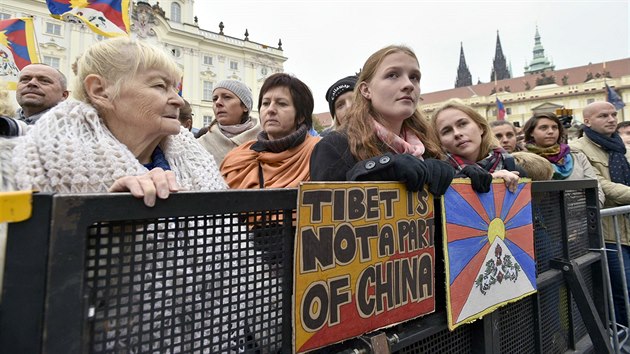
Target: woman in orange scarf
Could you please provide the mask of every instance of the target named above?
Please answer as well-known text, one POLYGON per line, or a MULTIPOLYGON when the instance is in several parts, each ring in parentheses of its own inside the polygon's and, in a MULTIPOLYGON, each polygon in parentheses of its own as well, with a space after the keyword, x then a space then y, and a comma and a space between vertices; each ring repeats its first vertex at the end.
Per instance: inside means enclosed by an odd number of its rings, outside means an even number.
POLYGON ((257 139, 246 143, 234 149, 227 154, 221 165, 221 173, 230 187, 234 189, 298 187, 299 182, 310 180, 309 165, 310 157, 315 144, 319 141, 319 137, 310 136, 308 132, 312 125, 312 114, 314 106, 313 96, 309 88, 300 80, 290 75, 282 73, 277 73, 267 78, 262 86, 259 97, 258 106, 263 131, 258 135, 257 139))

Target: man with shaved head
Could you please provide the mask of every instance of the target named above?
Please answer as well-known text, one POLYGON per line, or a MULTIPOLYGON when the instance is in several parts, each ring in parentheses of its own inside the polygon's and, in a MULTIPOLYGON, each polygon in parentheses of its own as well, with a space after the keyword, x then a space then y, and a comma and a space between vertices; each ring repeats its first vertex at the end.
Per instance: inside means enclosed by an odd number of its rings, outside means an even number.
POLYGON ((29 124, 33 124, 51 108, 63 101, 68 97, 67 82, 66 77, 58 70, 45 64, 31 64, 24 67, 20 72, 17 85, 16 94, 16 99, 21 108, 17 111, 17 118, 29 124))
MULTIPOLYGON (((623 141, 617 131, 617 111, 611 103, 599 101, 588 105, 583 109, 584 136, 571 144, 571 149, 583 152, 594 168, 606 198, 604 208, 613 207, 630 204, 630 151, 627 151, 623 141)), ((626 218, 619 218, 620 229, 621 255, 616 253, 614 225, 610 217, 602 221, 603 232, 607 248, 614 250, 608 253, 608 261, 611 278, 617 322, 628 325, 625 309, 621 276, 623 271, 630 284, 630 224, 626 218), (619 257, 623 257, 624 269, 621 269, 619 257)))

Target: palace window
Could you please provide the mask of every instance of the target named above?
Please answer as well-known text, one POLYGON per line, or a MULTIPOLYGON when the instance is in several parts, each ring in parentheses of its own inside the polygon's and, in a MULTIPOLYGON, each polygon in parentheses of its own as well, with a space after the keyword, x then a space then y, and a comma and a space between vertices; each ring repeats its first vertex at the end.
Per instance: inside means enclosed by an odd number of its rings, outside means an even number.
POLYGON ((230 69, 233 70, 238 70, 238 62, 234 61, 230 61, 230 69))
POLYGON ((59 70, 60 66, 60 58, 56 57, 48 56, 43 56, 43 60, 42 61, 43 63, 52 67, 58 70, 59 70))
POLYGON ((201 98, 205 101, 212 101, 213 83, 210 81, 203 81, 203 98, 201 98))
POLYGON ((61 36, 61 26, 62 25, 49 22, 46 22, 46 29, 45 33, 48 34, 56 35, 57 36, 61 36))
POLYGON ((178 23, 181 23, 181 7, 177 2, 173 2, 171 5, 171 20, 178 23))
POLYGON ((204 127, 209 125, 210 124, 212 120, 212 116, 208 115, 204 115, 203 118, 203 125, 204 127))
POLYGON ((213 65, 213 57, 208 55, 204 55, 203 58, 203 64, 206 65, 213 65))
POLYGON ((11 15, 7 13, 1 13, 0 11, 0 20, 6 20, 11 18, 11 15))

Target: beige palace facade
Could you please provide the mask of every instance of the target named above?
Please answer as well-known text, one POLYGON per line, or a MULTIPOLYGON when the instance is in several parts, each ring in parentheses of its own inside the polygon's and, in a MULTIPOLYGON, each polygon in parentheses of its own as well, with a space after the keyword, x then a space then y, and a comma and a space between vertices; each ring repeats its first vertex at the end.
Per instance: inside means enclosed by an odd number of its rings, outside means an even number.
MULTIPOLYGON (((252 91, 256 103, 263 82, 270 74, 282 72, 285 58, 280 44, 270 46, 250 41, 245 35, 241 39, 225 35, 217 23, 217 32, 201 29, 193 10, 194 0, 163 0, 161 1, 132 1, 130 23, 132 37, 149 42, 162 48, 170 54, 183 71, 183 97, 190 102, 193 108, 194 118, 193 126, 199 128, 209 123, 213 117, 211 96, 214 84, 224 79, 234 79, 244 82, 252 91)), ((80 54, 93 43, 105 39, 83 25, 60 21, 50 16, 45 0, 1 0, 0 5, 0 20, 19 17, 33 17, 40 61, 58 69, 68 76, 71 90, 74 75, 71 68, 73 63, 80 54)), ((255 104, 253 115, 257 115, 255 104)))
POLYGON ((594 101, 606 101, 606 91, 605 84, 616 90, 626 105, 618 114, 618 121, 630 120, 630 58, 626 58, 603 63, 597 63, 566 69, 561 69, 530 75, 486 83, 423 94, 420 107, 428 117, 442 104, 448 99, 457 98, 476 109, 479 113, 490 121, 496 120, 497 114, 496 98, 503 102, 507 112, 506 119, 521 126, 535 113, 542 112, 553 112, 557 109, 573 109, 574 122, 582 123, 582 110, 588 104, 594 101))

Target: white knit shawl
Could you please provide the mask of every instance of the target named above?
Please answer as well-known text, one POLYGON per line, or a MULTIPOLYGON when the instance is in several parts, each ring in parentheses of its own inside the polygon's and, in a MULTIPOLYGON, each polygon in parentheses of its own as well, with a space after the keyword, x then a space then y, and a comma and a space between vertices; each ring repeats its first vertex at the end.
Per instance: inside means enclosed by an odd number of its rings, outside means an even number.
MULTIPOLYGON (((4 178, 4 188, 23 190, 33 189, 48 192, 72 193, 93 192, 107 192, 108 188, 119 178, 131 175, 142 175, 148 172, 127 147, 115 138, 92 106, 86 103, 70 100, 61 103, 52 109, 32 126, 25 135, 0 144, 2 149, 13 147, 9 162, 5 160, 0 162, 1 171, 4 178)), ((179 134, 165 137, 160 144, 165 156, 181 187, 186 190, 201 191, 227 189, 226 185, 212 156, 197 142, 189 131, 182 128, 179 134)), ((3 150, 4 159, 8 152, 3 150)))

